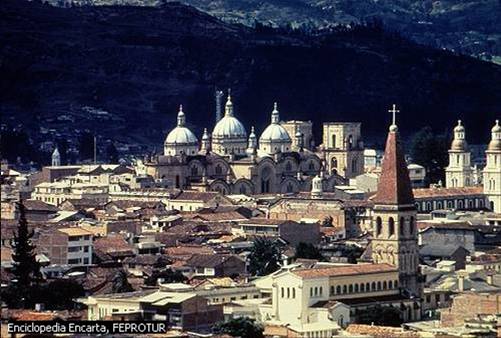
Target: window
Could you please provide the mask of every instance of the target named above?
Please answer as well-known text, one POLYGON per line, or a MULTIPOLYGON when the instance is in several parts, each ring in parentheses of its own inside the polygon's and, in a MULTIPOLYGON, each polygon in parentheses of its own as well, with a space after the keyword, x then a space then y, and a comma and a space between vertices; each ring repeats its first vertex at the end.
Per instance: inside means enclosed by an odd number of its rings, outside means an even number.
POLYGON ((359 292, 359 284, 355 284, 354 287, 354 292, 357 293, 359 292))
POLYGON ((365 291, 368 292, 370 291, 370 283, 368 282, 367 281, 365 291))
POLYGON ((376 219, 376 236, 379 236, 381 234, 382 226, 382 221, 381 217, 378 216, 376 219))
POLYGON ((377 289, 378 291, 381 290, 381 283, 379 280, 377 283, 377 289))
POLYGON ((389 235, 392 236, 395 234, 395 219, 394 221, 393 217, 389 217, 391 218, 388 218, 388 223, 389 235))
POLYGON ((353 286, 351 283, 348 288, 349 293, 353 293, 353 286))
POLYGON ((360 285, 360 290, 361 292, 365 292, 365 285, 366 284, 362 283, 360 285))
POLYGON ((382 287, 383 285, 383 290, 386 290, 387 288, 387 282, 385 281, 383 281, 382 287))
POLYGON ((215 173, 218 175, 221 175, 222 173, 222 169, 221 165, 218 164, 215 169, 215 173))
POLYGON ((285 169, 288 173, 289 172, 292 170, 292 166, 290 162, 291 161, 287 161, 286 164, 285 169))
POLYGON ((412 235, 414 232, 414 218, 413 215, 410 219, 409 224, 409 233, 412 235))
POLYGON ((310 161, 309 163, 309 167, 308 167, 310 171, 313 171, 315 168, 313 161, 310 161))
POLYGON ((347 292, 347 285, 343 285, 343 293, 346 294, 347 292))
POLYGON ((389 289, 393 289, 393 282, 391 281, 389 281, 388 285, 389 289))
POLYGON ((330 288, 330 295, 334 295, 335 293, 335 288, 336 287, 332 286, 330 288))
POLYGON ((292 288, 292 298, 295 298, 296 296, 295 288, 292 288))
POLYGON ((371 290, 374 291, 376 290, 376 284, 377 283, 373 282, 371 284, 371 290))
POLYGON ((281 291, 281 297, 284 298, 284 289, 282 286, 281 291))
POLYGON ((400 231, 400 235, 402 236, 404 235, 404 231, 405 221, 404 217, 400 217, 399 227, 400 231))
POLYGON ((319 288, 319 295, 322 295, 323 293, 323 289, 321 285, 319 288))
POLYGON ((287 298, 290 298, 290 289, 288 286, 287 291, 287 298))
POLYGON ((341 294, 341 287, 339 284, 336 288, 336 294, 341 294))
POLYGON ((194 165, 191 169, 191 175, 193 176, 197 176, 198 174, 198 168, 195 166, 194 165))
POLYGON ((336 148, 336 136, 334 133, 331 137, 331 146, 332 148, 336 148))

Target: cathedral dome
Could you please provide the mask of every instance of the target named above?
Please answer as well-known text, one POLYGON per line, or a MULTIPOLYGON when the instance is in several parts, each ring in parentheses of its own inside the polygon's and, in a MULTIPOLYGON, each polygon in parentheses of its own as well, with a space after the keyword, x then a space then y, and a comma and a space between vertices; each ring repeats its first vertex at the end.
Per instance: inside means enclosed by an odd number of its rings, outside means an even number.
POLYGON ((182 109, 181 105, 178 114, 178 121, 177 125, 167 136, 165 141, 165 145, 195 145, 199 142, 196 137, 192 131, 185 126, 185 115, 182 109))
POLYGON ((277 104, 275 103, 273 112, 272 113, 272 119, 271 123, 262 133, 260 138, 260 142, 291 142, 291 138, 286 130, 283 126, 279 124, 279 113, 277 108, 277 104))
POLYGON ((458 151, 467 151, 468 149, 468 145, 466 141, 464 140, 454 139, 452 142, 451 146, 451 150, 458 151))
POLYGON ((225 115, 216 125, 212 133, 213 138, 246 138, 247 134, 243 125, 233 114, 233 106, 229 95, 226 105, 226 110, 225 115))
POLYGON ((468 150, 468 145, 465 139, 465 129, 463 125, 461 120, 458 120, 456 127, 454 129, 454 138, 451 144, 451 150, 454 151, 459 151, 463 152, 468 150))

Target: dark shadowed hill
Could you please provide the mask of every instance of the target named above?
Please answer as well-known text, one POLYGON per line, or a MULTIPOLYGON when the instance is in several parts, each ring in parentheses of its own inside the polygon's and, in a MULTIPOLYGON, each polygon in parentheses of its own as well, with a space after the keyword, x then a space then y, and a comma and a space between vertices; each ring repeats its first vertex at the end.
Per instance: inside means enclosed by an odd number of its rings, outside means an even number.
POLYGON ((226 24, 191 7, 173 3, 160 7, 99 7, 61 8, 16 0, 2 0, 0 4, 0 95, 2 122, 10 124, 25 123, 37 137, 40 126, 53 129, 64 134, 87 128, 113 139, 161 145, 165 132, 174 125, 178 105, 182 102, 189 122, 199 136, 204 127, 212 129, 214 122, 213 88, 232 88, 236 113, 249 130, 252 124, 261 132, 268 122, 273 101, 279 101, 282 119, 310 119, 314 121, 318 137, 321 121, 361 121, 367 137, 380 136, 386 131, 390 116, 386 111, 392 102, 401 106, 400 125, 405 134, 425 125, 433 125, 439 131, 452 127, 457 118, 462 118, 468 128, 468 139, 486 142, 494 118, 501 116, 501 66, 420 46, 383 31, 378 27, 360 27, 353 30, 312 36, 263 28, 255 30, 242 26, 226 24))

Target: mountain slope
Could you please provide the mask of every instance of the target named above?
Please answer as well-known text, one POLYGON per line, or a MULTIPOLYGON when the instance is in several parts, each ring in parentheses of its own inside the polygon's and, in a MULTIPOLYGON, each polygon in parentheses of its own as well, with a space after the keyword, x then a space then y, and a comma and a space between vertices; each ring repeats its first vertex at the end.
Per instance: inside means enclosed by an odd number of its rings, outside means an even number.
POLYGON ((205 126, 212 130, 214 118, 213 89, 232 87, 237 115, 249 129, 252 124, 261 132, 268 122, 273 101, 279 101, 282 119, 312 119, 318 138, 322 121, 363 121, 364 134, 370 137, 385 134, 389 118, 387 107, 394 102, 401 106, 400 124, 403 131, 409 133, 424 125, 433 124, 440 130, 452 125, 460 116, 467 126, 469 139, 487 141, 489 129, 501 105, 501 67, 488 63, 416 45, 386 33, 377 27, 363 28, 321 36, 313 36, 267 29, 255 30, 242 26, 226 24, 193 8, 173 3, 160 8, 144 7, 106 7, 56 8, 31 2, 5 0, 0 3, 0 36, 1 56, 0 100, 2 104, 2 122, 14 125, 20 122, 28 125, 34 137, 41 137, 40 127, 56 130, 60 135, 74 136, 76 131, 87 128, 112 139, 159 146, 168 129, 174 126, 177 107, 182 102, 189 122, 199 136, 205 126))

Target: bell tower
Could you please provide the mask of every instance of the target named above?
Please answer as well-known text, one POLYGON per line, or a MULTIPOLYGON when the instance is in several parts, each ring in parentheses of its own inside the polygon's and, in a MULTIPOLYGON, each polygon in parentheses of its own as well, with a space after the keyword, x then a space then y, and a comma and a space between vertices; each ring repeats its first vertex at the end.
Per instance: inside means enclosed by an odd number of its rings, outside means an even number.
POLYGON ((449 151, 449 164, 446 170, 446 187, 463 187, 473 185, 473 172, 471 166, 470 159, 471 155, 465 137, 465 129, 460 119, 454 130, 454 138, 451 144, 451 147, 449 151))
POLYGON ((383 161, 382 170, 377 192, 374 198, 373 223, 372 256, 374 263, 386 263, 398 267, 401 286, 417 296, 421 296, 421 289, 418 282, 418 273, 419 269, 417 232, 416 225, 416 209, 408 171, 395 120, 396 109, 393 105, 393 122, 389 129, 383 161))
POLYGON ((487 197, 489 202, 489 208, 496 213, 501 213, 501 127, 497 119, 494 126, 491 130, 491 140, 486 151, 486 165, 483 172, 483 187, 484 193, 487 197))

